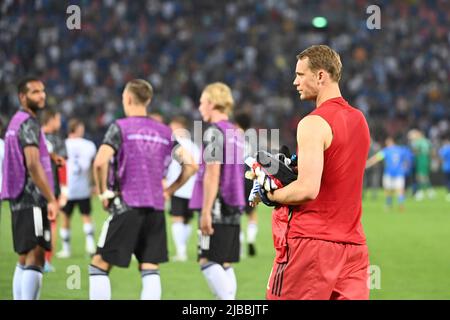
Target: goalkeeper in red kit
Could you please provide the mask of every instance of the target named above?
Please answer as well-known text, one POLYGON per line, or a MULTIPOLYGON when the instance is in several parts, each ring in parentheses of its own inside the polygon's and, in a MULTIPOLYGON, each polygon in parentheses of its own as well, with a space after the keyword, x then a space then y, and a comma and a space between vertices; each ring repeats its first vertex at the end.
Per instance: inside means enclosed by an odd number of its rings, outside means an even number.
POLYGON ((297 164, 298 176, 296 180, 281 188, 267 181, 272 176, 263 170, 257 170, 265 176, 256 180, 265 182, 259 191, 264 202, 275 205, 272 217, 272 224, 274 242, 277 253, 267 287, 266 299, 369 299, 368 277, 369 259, 365 236, 361 222, 363 177, 370 144, 370 135, 366 120, 361 112, 350 105, 341 95, 338 83, 340 79, 342 66, 339 55, 326 45, 316 45, 306 49, 297 56, 294 85, 299 93, 301 100, 310 100, 315 102, 317 108, 299 122, 297 129, 297 164))

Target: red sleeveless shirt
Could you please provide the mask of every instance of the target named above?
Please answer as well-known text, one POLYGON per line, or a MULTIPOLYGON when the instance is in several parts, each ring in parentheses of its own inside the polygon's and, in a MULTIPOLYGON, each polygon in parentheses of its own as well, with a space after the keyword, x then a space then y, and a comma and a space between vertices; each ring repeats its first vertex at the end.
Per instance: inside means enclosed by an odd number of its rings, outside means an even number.
POLYGON ((370 144, 370 137, 368 125, 362 112, 352 107, 341 97, 326 100, 310 114, 322 117, 331 127, 333 136, 332 143, 324 152, 324 164, 319 194, 316 199, 296 207, 293 212, 289 225, 288 238, 304 237, 343 243, 365 244, 366 240, 361 222, 362 210, 362 199, 363 177, 370 144))

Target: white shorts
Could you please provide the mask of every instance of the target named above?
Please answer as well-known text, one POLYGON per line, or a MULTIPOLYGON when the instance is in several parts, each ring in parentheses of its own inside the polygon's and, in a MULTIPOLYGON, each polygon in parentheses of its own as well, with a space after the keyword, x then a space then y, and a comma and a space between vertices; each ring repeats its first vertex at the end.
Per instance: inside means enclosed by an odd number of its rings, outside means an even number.
POLYGON ((403 190, 405 186, 405 177, 403 176, 392 176, 385 174, 384 173, 382 181, 383 187, 386 190, 403 190))

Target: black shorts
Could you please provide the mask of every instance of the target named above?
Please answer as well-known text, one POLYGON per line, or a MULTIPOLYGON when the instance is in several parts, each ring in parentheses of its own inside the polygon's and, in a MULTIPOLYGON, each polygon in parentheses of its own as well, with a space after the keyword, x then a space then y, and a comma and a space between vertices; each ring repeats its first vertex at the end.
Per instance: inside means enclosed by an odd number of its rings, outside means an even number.
POLYGON ((76 205, 77 207, 78 205, 81 214, 86 215, 90 215, 91 213, 91 203, 90 198, 85 198, 87 199, 72 200, 68 200, 66 204, 62 209, 62 210, 66 215, 70 217, 76 205))
POLYGON ((103 225, 102 231, 98 241, 97 252, 109 264, 121 267, 129 267, 131 256, 134 253, 139 263, 151 263, 156 264, 168 261, 168 256, 166 232, 165 217, 163 211, 157 211, 152 208, 132 208, 120 214, 114 213, 110 215, 103 225))
POLYGON ((189 199, 179 198, 181 197, 172 196, 171 201, 171 208, 170 215, 175 216, 179 216, 184 218, 185 223, 187 223, 192 219, 193 215, 193 210, 189 209, 189 199))
POLYGON ((47 207, 34 207, 12 212, 12 230, 14 251, 19 254, 23 254, 27 253, 33 249, 38 245, 45 249, 47 251, 51 251, 51 237, 50 224, 47 215, 47 207))
POLYGON ((210 236, 206 236, 202 235, 200 230, 198 230, 198 258, 206 258, 210 261, 222 264, 226 262, 232 263, 233 262, 238 262, 240 257, 240 241, 239 237, 240 231, 240 225, 213 224, 214 233, 210 236))

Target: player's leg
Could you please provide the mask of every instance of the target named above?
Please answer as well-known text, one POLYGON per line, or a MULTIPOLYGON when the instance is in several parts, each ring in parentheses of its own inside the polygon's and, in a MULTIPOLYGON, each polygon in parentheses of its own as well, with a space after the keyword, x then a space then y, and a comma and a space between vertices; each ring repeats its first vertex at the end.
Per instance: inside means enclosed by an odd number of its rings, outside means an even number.
POLYGON ((49 251, 45 251, 45 257, 44 272, 54 272, 55 270, 51 263, 54 252, 56 250, 57 230, 57 219, 50 221, 51 242, 51 250, 49 251))
POLYGON ((168 261, 166 226, 164 212, 162 211, 144 208, 139 210, 142 217, 142 225, 140 229, 140 234, 134 252, 136 257, 139 262, 139 269, 141 273, 142 283, 141 300, 160 300, 162 293, 159 264, 168 261))
POLYGON ((288 240, 288 250, 287 261, 283 261, 279 262, 275 261, 270 275, 265 297, 270 300, 326 300, 330 299, 336 282, 343 268, 346 256, 344 252, 345 245, 333 242, 303 238, 293 238, 288 240))
POLYGON ((390 210, 392 208, 393 202, 393 191, 394 189, 393 184, 393 180, 391 176, 384 173, 382 182, 385 195, 385 205, 386 209, 390 210))
POLYGON ((256 238, 258 231, 257 214, 256 207, 254 208, 250 208, 253 209, 249 211, 248 215, 247 234, 248 252, 249 256, 255 256, 256 254, 256 245, 255 247, 256 238))
POLYGON ((79 200, 79 206, 81 214, 83 225, 83 230, 85 234, 86 238, 85 250, 89 255, 93 255, 96 249, 95 245, 94 232, 94 227, 92 222, 91 213, 91 205, 90 198, 79 200))
POLYGON ((429 168, 425 175, 425 184, 424 182, 425 189, 427 193, 428 198, 433 199, 436 195, 436 193, 431 183, 430 174, 429 168))
POLYGON ((95 254, 92 258, 91 262, 88 269, 89 271, 89 300, 111 300, 111 288, 109 276, 109 273, 111 269, 111 265, 103 259, 100 254, 95 254))
POLYGON ((39 299, 42 282, 42 274, 45 261, 45 251, 51 250, 51 241, 50 224, 47 215, 47 208, 35 207, 21 210, 12 213, 12 228, 14 249, 19 255, 19 263, 16 268, 13 283, 13 289, 15 298, 25 300, 30 300, 39 299))
POLYGON ((446 186, 447 190, 446 201, 450 201, 450 171, 444 173, 446 178, 446 186))
POLYGON ((42 285, 43 269, 45 261, 45 249, 38 245, 33 249, 26 254, 25 263, 25 267, 22 276, 22 283, 21 294, 22 300, 38 300, 39 298, 42 285))
POLYGON ((25 266, 26 258, 26 254, 21 254, 18 259, 13 278, 13 286, 12 284, 13 292, 13 299, 16 300, 22 300, 21 289, 22 291, 22 286, 21 281, 22 283, 22 277, 25 266))
POLYGON ((69 200, 66 204, 61 211, 61 225, 59 234, 62 241, 62 250, 55 255, 59 258, 67 258, 71 256, 71 244, 70 246, 71 234, 70 221, 73 210, 75 205, 75 201, 69 200))
MULTIPOLYGON (((246 200, 246 205, 244 211, 248 218, 247 231, 246 229, 247 248, 247 252, 249 256, 255 256, 256 254, 255 241, 258 230, 256 210, 256 207, 251 207, 246 200)), ((245 199, 247 199, 252 191, 253 185, 253 180, 245 179, 244 185, 245 199)), ((241 251, 244 240, 243 235, 241 235, 241 251)), ((242 257, 242 250, 241 255, 242 257)), ((245 168, 248 169, 250 168, 245 168)))
POLYGON ((89 298, 92 300, 107 300, 111 299, 111 288, 109 274, 111 266, 128 267, 130 263, 132 254, 138 238, 138 232, 135 230, 140 230, 141 220, 136 210, 130 209, 126 211, 110 213, 104 224, 98 241, 97 250, 91 261, 89 268, 89 298))
POLYGON ((139 270, 141 274, 142 283, 141 300, 161 300, 162 291, 160 275, 159 264, 147 263, 140 263, 139 266, 139 270))
POLYGON ((199 230, 199 261, 201 270, 211 290, 216 297, 221 300, 231 300, 235 299, 235 291, 237 286, 232 283, 232 269, 227 273, 223 266, 224 262, 228 265, 233 262, 239 262, 239 252, 240 244, 239 239, 240 229, 239 225, 235 225, 213 224, 214 234, 210 236, 202 235, 199 230))
POLYGON ((416 202, 417 201, 421 201, 423 200, 425 196, 425 192, 426 178, 422 172, 423 171, 418 171, 417 176, 417 191, 415 195, 416 202))
POLYGON ((170 213, 172 222, 171 226, 172 236, 175 246, 176 254, 173 258, 174 261, 187 261, 187 251, 184 218, 184 211, 188 209, 186 204, 187 200, 172 195, 171 202, 171 209, 170 213))
POLYGON ((338 280, 335 285, 330 300, 368 300, 369 298, 370 287, 369 278, 369 265, 368 250, 366 245, 357 245, 345 244, 345 253, 346 261, 338 280))
POLYGON ((396 190, 395 191, 397 195, 397 199, 399 208, 400 211, 404 211, 405 193, 405 177, 403 176, 399 176, 401 177, 397 177, 395 183, 396 190))
POLYGON ((226 262, 222 264, 222 266, 225 271, 227 275, 231 292, 232 297, 232 301, 236 299, 237 287, 237 283, 236 276, 234 270, 234 269, 231 263, 226 262))
POLYGON ((187 252, 188 242, 192 232, 192 229, 191 222, 194 216, 194 211, 190 209, 189 208, 189 201, 190 200, 186 199, 185 210, 183 216, 184 237, 183 240, 185 244, 186 248, 186 254, 187 256, 187 252))

